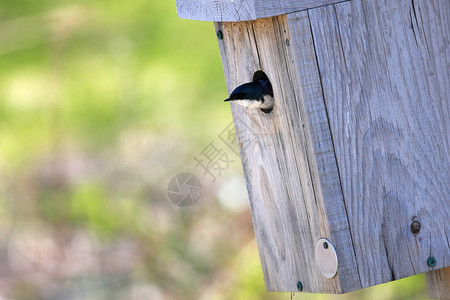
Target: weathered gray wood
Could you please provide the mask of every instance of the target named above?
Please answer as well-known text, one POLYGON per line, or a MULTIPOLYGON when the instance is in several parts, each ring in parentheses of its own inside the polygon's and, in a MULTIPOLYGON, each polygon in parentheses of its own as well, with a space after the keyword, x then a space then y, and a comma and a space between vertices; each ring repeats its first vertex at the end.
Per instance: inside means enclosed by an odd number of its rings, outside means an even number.
MULTIPOLYGON (((215 23, 216 29, 224 31, 224 39, 219 42, 228 90, 250 80, 256 70, 263 69, 271 79, 276 99, 274 111, 269 114, 231 104, 247 183, 256 236, 267 289, 271 291, 296 291, 296 281, 301 281, 306 292, 341 293, 450 266, 449 224, 450 208, 449 116, 450 80, 450 0, 410 1, 353 0, 346 2, 249 22, 215 23), (316 241, 323 237, 329 239, 336 248, 339 264, 337 277, 330 280, 321 275, 314 262, 314 248, 316 241), (409 225, 415 220, 421 223, 421 232, 412 233, 409 225), (433 268, 426 264, 430 256, 436 257, 437 264, 433 268)), ((221 20, 228 18, 239 20, 245 12, 249 18, 258 18, 256 1, 232 2, 221 1, 212 6, 206 1, 195 9, 183 7, 189 11, 204 10, 205 16, 222 12, 221 20)), ((448 269, 426 275, 432 290, 447 279, 448 269)), ((268 1, 259 5, 272 14, 281 8, 268 1)), ((287 11, 299 9, 295 5, 287 11)))
POLYGON ((177 0, 177 11, 180 18, 197 20, 222 22, 231 21, 235 22, 242 21, 254 20, 259 18, 270 17, 322 6, 340 2, 348 0, 224 0, 177 0))
POLYGON ((429 297, 435 299, 450 299, 450 267, 426 273, 426 278, 429 297))
POLYGON ((255 0, 255 10, 257 18, 266 17, 270 17, 283 14, 287 14, 304 10, 323 6, 341 2, 349 0, 268 0, 255 0))
POLYGON ((325 102, 335 152, 362 286, 366 287, 432 270, 427 264, 428 256, 436 257, 437 264, 434 269, 443 268, 450 265, 449 227, 450 205, 449 120, 450 78, 449 74, 450 62, 450 0, 419 1, 393 0, 388 1, 370 0, 353 0, 345 3, 314 9, 308 11, 311 22, 325 102), (419 220, 422 226, 418 235, 410 232, 410 224, 415 219, 419 220))
POLYGON ((224 40, 218 40, 229 92, 238 85, 250 81, 254 72, 261 69, 265 71, 273 85, 276 102, 274 110, 269 114, 231 104, 248 189, 253 220, 267 291, 297 291, 296 282, 301 281, 306 292, 340 293, 361 288, 354 253, 345 249, 353 249, 330 134, 323 103, 320 81, 307 14, 303 11, 298 17, 288 21, 285 16, 257 20, 253 22, 217 23, 215 28, 224 32, 224 40), (321 237, 326 237, 336 246, 339 260, 339 269, 337 277, 328 279, 321 275, 315 263, 314 246, 321 237), (296 50, 302 60, 295 64, 292 51, 300 44, 303 50, 296 50), (290 42, 289 24, 295 23, 294 34, 299 36, 290 42))
POLYGON ((253 0, 237 0, 233 1, 213 0, 176 0, 177 12, 179 18, 207 21, 235 21, 252 20, 256 19, 255 9, 253 0))
MULTIPOLYGON (((320 77, 315 54, 310 24, 307 12, 301 12, 287 15, 290 33, 291 52, 292 59, 290 63, 292 76, 296 81, 294 88, 298 97, 297 105, 304 121, 307 148, 310 175, 313 181, 316 200, 324 212, 320 221, 328 230, 327 234, 331 237, 331 241, 337 249, 339 265, 338 273, 341 286, 339 292, 342 293, 357 289, 361 287, 353 246, 349 229, 349 225, 342 192, 331 135, 325 108, 320 77)), ((300 127, 300 122, 295 124, 300 127)))

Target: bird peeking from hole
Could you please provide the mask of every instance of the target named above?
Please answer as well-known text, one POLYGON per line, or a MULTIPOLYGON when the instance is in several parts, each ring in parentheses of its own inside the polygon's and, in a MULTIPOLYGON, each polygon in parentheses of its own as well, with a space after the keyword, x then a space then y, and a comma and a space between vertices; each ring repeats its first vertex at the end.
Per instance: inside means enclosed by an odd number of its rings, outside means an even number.
POLYGON ((273 109, 274 103, 274 98, 273 93, 272 86, 268 78, 265 73, 261 71, 258 71, 254 74, 252 82, 246 83, 241 85, 234 89, 229 98, 223 100, 226 102, 230 101, 249 108, 257 108, 261 109, 265 112, 269 112, 273 109))

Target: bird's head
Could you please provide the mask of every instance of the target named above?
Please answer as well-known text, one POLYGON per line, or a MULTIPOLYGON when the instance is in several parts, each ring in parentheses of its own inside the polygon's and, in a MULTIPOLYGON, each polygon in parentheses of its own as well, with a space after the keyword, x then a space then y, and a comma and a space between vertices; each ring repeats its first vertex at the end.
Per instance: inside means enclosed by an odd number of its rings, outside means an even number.
POLYGON ((251 83, 246 83, 240 86, 233 90, 233 91, 228 98, 223 101, 247 100, 257 100, 262 96, 260 91, 261 90, 258 84, 254 82, 249 82, 251 83))
POLYGON ((230 95, 230 97, 224 100, 225 102, 232 101, 240 105, 251 108, 272 109, 274 104, 273 93, 271 84, 269 80, 262 71, 259 73, 254 73, 258 75, 258 76, 255 75, 252 82, 245 83, 241 85, 234 89, 230 95), (265 76, 266 77, 262 77, 261 74, 265 76))

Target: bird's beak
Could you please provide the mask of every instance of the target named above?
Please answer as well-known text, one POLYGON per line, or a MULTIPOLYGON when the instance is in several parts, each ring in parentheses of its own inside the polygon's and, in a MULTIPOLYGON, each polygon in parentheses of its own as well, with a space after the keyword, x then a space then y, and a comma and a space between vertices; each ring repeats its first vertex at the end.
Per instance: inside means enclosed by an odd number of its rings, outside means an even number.
POLYGON ((223 101, 225 102, 232 101, 234 99, 228 98, 223 101))

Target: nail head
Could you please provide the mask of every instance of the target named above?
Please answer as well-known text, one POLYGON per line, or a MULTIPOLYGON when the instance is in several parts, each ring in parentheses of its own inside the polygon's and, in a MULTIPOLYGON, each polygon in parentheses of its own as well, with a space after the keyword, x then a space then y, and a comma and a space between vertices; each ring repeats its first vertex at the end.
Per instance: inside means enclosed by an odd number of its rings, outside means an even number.
POLYGON ((411 232, 415 234, 419 232, 421 228, 421 225, 419 221, 413 221, 410 226, 410 228, 411 232))
POLYGON ((436 259, 433 257, 429 257, 427 261, 427 265, 430 267, 432 267, 436 266, 436 259))
POLYGON ((220 30, 219 29, 216 33, 217 38, 221 40, 222 38, 223 40, 223 32, 220 30))
POLYGON ((301 282, 299 281, 297 281, 297 287, 298 291, 302 292, 301 291, 303 290, 303 286, 301 282))

